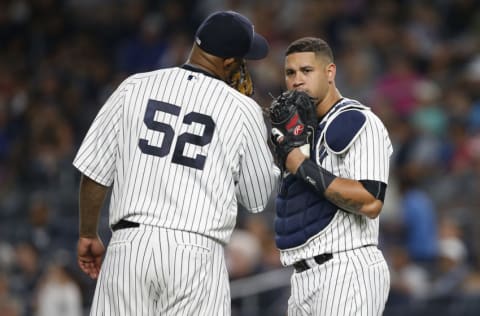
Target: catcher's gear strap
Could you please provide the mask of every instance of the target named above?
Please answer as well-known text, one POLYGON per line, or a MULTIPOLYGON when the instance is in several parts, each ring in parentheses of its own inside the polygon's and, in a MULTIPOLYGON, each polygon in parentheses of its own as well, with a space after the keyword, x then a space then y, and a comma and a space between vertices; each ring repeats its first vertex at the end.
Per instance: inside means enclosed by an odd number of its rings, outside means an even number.
POLYGON ((336 176, 325 169, 321 167, 316 164, 311 160, 305 159, 302 163, 297 170, 296 176, 298 177, 314 189, 314 190, 323 195, 326 189, 336 177, 336 176))
POLYGON ((328 122, 325 128, 325 144, 328 150, 338 155, 345 153, 353 143, 360 133, 366 126, 366 115, 357 109, 348 109, 340 112, 328 122))
POLYGON ((380 181, 368 180, 359 180, 360 183, 364 186, 366 190, 370 193, 377 199, 383 202, 384 202, 387 184, 384 183, 380 181))

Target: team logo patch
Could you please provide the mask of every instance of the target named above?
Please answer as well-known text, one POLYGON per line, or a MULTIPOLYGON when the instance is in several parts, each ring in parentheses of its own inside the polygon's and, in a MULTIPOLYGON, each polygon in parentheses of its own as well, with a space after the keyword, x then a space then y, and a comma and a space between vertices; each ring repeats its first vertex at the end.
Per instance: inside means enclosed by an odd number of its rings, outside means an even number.
POLYGON ((297 125, 294 130, 293 133, 296 136, 301 135, 303 133, 304 127, 303 125, 297 125))

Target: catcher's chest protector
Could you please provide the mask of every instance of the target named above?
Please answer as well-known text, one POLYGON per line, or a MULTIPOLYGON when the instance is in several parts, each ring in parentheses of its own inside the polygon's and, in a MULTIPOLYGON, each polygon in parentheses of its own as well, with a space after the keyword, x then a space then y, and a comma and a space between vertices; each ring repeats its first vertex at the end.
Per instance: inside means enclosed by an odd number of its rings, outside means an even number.
MULTIPOLYGON (((276 210, 275 227, 277 247, 282 250, 294 248, 302 245, 323 230, 332 220, 338 210, 336 206, 317 193, 301 180, 290 174, 283 179, 280 191, 276 201, 276 210)), ((370 109, 353 100, 340 103, 332 108, 319 124, 315 137, 315 143, 312 147, 311 157, 320 165, 327 154, 335 154, 340 155, 345 153, 365 126, 366 118, 361 111, 370 109)))
POLYGON ((316 193, 301 180, 292 175, 288 175, 282 182, 282 186, 276 201, 276 216, 275 221, 276 243, 278 248, 283 250, 298 247, 305 243, 312 237, 321 231, 330 223, 338 209, 335 205, 316 193))

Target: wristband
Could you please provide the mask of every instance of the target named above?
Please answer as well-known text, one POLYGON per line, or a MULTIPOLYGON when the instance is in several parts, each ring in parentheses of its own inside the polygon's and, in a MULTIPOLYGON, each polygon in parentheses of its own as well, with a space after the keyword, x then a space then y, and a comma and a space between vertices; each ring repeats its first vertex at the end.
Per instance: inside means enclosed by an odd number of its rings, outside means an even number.
POLYGON ((299 167, 296 172, 296 176, 302 180, 314 189, 314 190, 323 195, 325 191, 334 179, 337 178, 335 175, 323 168, 317 165, 312 161, 306 158, 299 167))

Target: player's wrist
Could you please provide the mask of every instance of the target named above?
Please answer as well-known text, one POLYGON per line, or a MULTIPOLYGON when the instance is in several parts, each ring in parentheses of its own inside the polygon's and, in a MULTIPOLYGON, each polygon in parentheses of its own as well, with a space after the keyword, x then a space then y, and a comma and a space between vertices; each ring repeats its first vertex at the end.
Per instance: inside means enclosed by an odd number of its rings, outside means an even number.
POLYGON ((92 239, 98 238, 98 232, 96 231, 84 230, 80 229, 79 234, 79 238, 92 239))
POLYGON ((307 158, 303 151, 300 147, 294 147, 288 154, 286 158, 285 165, 286 169, 292 173, 292 174, 296 174, 297 173, 300 166, 307 158))

